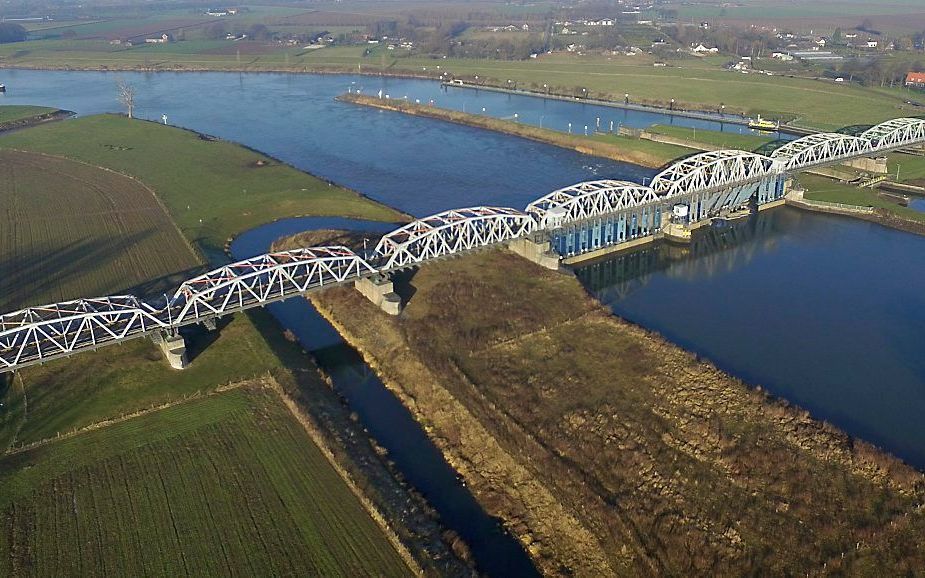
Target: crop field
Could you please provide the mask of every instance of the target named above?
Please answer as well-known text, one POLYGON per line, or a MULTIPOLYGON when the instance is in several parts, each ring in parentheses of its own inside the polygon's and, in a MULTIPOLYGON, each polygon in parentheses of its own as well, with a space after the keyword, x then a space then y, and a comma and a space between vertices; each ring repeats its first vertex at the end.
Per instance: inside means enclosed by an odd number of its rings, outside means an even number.
POLYGON ((852 28, 866 19, 870 20, 876 30, 888 33, 920 32, 925 25, 925 13, 920 2, 913 0, 880 0, 873 2, 866 0, 818 0, 811 2, 795 2, 788 0, 749 0, 733 4, 722 2, 679 3, 671 8, 677 8, 680 21, 700 20, 746 27, 752 25, 775 25, 801 32, 809 32, 812 28, 818 33, 830 33, 835 27, 852 28))
POLYGON ((149 189, 129 178, 70 160, 25 152, 0 149, 0 270, 0 311, 6 312, 23 307, 74 298, 104 295, 197 268, 201 263, 149 189))
POLYGON ((185 130, 113 115, 99 115, 42 126, 0 137, 0 148, 26 149, 65 156, 114 170, 137 178, 153 188, 185 235, 212 250, 221 248, 227 239, 237 233, 282 217, 305 215, 333 215, 385 220, 400 220, 402 215, 354 192, 332 185, 313 176, 232 143, 219 140, 202 138, 196 133, 185 130))
POLYGON ((363 575, 402 576, 411 574, 387 538, 276 395, 258 383, 192 400, 0 458, 0 574, 13 577, 64 575, 101 576, 200 576, 237 575, 352 576, 363 575))

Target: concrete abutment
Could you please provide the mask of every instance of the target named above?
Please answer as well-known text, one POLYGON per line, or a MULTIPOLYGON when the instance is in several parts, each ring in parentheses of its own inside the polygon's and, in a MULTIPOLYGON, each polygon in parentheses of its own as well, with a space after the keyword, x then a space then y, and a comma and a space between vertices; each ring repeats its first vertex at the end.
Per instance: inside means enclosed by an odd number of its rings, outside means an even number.
POLYGON ((154 335, 153 340, 158 344, 171 367, 178 370, 185 369, 189 364, 186 348, 185 339, 178 333, 172 334, 164 332, 159 332, 154 335))
POLYGON ((539 241, 535 239, 528 239, 524 238, 511 241, 508 245, 509 249, 516 254, 542 266, 548 269, 555 270, 559 270, 560 256, 551 249, 551 243, 547 240, 539 241))
POLYGON ((354 287, 365 297, 385 312, 391 315, 398 315, 401 311, 402 307, 401 298, 394 290, 394 283, 390 276, 381 274, 371 277, 358 279, 354 283, 354 287))

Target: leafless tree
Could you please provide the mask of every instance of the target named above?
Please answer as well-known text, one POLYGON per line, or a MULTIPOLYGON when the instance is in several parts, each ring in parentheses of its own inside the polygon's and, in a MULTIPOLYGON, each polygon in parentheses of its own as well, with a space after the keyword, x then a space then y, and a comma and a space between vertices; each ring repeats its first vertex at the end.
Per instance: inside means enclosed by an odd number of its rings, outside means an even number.
POLYGON ((118 100, 127 110, 127 115, 129 118, 133 118, 134 107, 135 103, 135 87, 125 82, 125 80, 121 78, 117 80, 118 100))

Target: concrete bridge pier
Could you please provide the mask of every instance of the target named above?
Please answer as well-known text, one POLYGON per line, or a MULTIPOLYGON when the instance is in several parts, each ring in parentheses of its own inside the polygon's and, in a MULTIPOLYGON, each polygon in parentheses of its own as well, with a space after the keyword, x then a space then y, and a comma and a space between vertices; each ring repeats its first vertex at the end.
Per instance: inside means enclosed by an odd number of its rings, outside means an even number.
POLYGON ((843 164, 846 166, 869 172, 875 174, 886 174, 889 172, 886 156, 880 156, 876 157, 859 157, 846 160, 843 164))
POLYGON ((402 307, 401 298, 394 290, 394 286, 393 281, 389 275, 378 274, 372 277, 362 278, 354 282, 355 288, 365 297, 385 312, 391 315, 398 315, 401 311, 402 307))
POLYGON ((523 257, 548 269, 555 270, 559 270, 560 256, 552 250, 550 241, 547 239, 540 240, 523 238, 514 240, 509 243, 509 249, 516 254, 523 257))
POLYGON ((160 347, 165 357, 172 368, 179 370, 185 369, 189 364, 186 350, 185 339, 178 333, 159 332, 154 335, 153 339, 160 347))

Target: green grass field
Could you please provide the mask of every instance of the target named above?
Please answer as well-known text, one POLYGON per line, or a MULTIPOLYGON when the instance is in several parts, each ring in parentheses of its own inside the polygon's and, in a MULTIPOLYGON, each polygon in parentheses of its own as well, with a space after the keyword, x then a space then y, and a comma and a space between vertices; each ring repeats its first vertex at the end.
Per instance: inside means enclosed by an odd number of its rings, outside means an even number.
POLYGON ((2 105, 0 108, 0 126, 6 123, 35 118, 47 114, 54 113, 57 109, 47 107, 24 105, 2 105))
POLYGON ((838 203, 886 209, 898 216, 916 221, 925 222, 925 213, 907 207, 903 207, 886 199, 880 197, 875 189, 861 188, 816 176, 804 174, 800 176, 799 181, 806 189, 805 198, 809 200, 838 203))
POLYGON ((65 156, 111 169, 137 178, 155 190, 185 235, 210 250, 220 249, 227 239, 240 232, 280 218, 304 215, 337 215, 383 220, 400 220, 400 214, 351 191, 333 185, 258 153, 229 142, 205 139, 190 131, 114 115, 99 115, 42 126, 0 137, 0 148, 17 148, 65 156))
POLYGON ((130 178, 71 160, 27 152, 0 150, 0 223, 0 296, 0 311, 5 312, 31 305, 37 305, 80 297, 95 297, 129 289, 159 278, 165 286, 180 283, 183 274, 198 269, 202 262, 149 189, 130 178))
POLYGON ((674 137, 723 148, 753 151, 771 142, 774 138, 755 134, 741 134, 674 126, 660 125, 654 125, 646 130, 652 133, 674 137))
POLYGON ((253 385, 189 401, 0 459, 0 573, 6 576, 80 575, 85 576, 211 576, 246 575, 333 576, 403 576, 411 573, 383 533, 274 393, 253 385))

